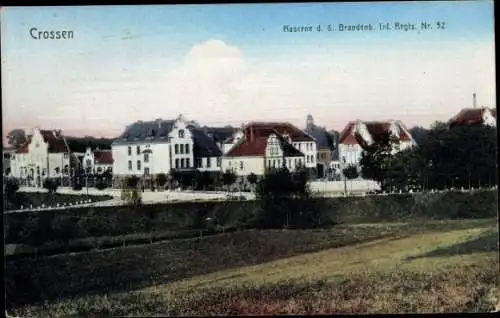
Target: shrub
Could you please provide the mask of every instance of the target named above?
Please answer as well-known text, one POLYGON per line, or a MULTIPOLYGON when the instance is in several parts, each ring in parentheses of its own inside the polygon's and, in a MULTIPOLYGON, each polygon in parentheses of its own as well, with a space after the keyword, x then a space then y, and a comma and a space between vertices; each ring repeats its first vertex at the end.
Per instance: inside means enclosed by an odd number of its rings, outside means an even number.
POLYGON ((103 190, 107 188, 108 185, 103 181, 98 181, 96 184, 96 188, 99 190, 103 190))
POLYGON ((13 179, 7 179, 5 182, 5 194, 8 199, 11 199, 19 189, 19 185, 17 181, 13 179))
POLYGON ((76 183, 74 184, 72 189, 76 191, 81 191, 83 187, 80 183, 76 183))
POLYGON ((135 188, 137 187, 139 182, 139 178, 135 176, 131 176, 126 179, 126 184, 128 188, 135 188))
POLYGON ((46 179, 43 184, 43 187, 48 190, 49 193, 54 193, 56 192, 59 185, 57 181, 52 179, 46 179))
POLYGON ((157 179, 158 185, 162 187, 166 184, 167 180, 167 178, 165 174, 163 173, 161 173, 157 175, 157 179))

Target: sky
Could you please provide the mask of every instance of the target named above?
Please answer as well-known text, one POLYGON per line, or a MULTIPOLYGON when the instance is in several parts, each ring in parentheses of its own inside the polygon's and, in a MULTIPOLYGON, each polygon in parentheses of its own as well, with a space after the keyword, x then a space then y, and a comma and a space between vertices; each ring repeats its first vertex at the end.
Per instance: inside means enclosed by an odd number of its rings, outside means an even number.
POLYGON ((477 104, 493 107, 496 102, 493 1, 423 2, 248 4, 36 7, 10 7, 1 9, 2 109, 3 135, 14 128, 23 128, 29 132, 35 127, 46 129, 62 129, 66 135, 118 137, 127 125, 138 120, 173 119, 182 114, 189 120, 212 126, 237 125, 253 120, 287 121, 304 128, 307 114, 313 115, 315 123, 329 129, 342 130, 349 120, 402 120, 408 127, 419 126, 427 127, 436 120, 446 121, 465 107, 471 107, 473 91, 477 94, 477 104), (38 31, 73 31, 72 39, 34 39, 31 35, 33 27, 38 31), (373 31, 339 31, 339 25, 372 24, 373 31), (284 32, 284 26, 312 26, 315 32, 284 32), (415 30, 396 30, 395 23, 415 25, 415 30), (379 24, 392 26, 390 30, 380 30, 379 24), (425 30, 420 27, 426 22, 432 27, 425 30), (328 25, 335 29, 329 32, 328 25))

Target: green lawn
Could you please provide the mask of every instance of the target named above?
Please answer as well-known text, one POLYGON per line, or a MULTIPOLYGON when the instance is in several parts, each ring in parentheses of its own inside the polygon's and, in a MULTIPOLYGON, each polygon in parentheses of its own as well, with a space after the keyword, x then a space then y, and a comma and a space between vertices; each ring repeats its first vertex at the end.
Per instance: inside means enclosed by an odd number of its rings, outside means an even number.
POLYGON ((353 313, 472 312, 493 310, 496 302, 498 278, 498 232, 496 219, 422 222, 418 224, 399 223, 344 225, 331 230, 301 231, 248 231, 211 237, 201 240, 181 240, 142 246, 48 258, 43 265, 57 272, 63 286, 79 289, 85 286, 90 290, 88 280, 105 280, 103 271, 115 270, 113 284, 123 286, 128 281, 128 287, 104 293, 104 286, 113 285, 95 282, 94 287, 101 287, 101 293, 94 295, 80 295, 70 298, 48 301, 43 305, 20 306, 12 312, 22 316, 59 316, 100 314, 149 316, 156 315, 286 314, 353 313))

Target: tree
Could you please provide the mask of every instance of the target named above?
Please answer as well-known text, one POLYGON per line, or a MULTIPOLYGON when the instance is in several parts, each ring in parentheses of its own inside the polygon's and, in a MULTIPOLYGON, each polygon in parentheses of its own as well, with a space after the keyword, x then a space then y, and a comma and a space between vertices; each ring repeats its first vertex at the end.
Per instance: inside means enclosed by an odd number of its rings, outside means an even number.
POLYGON ((262 228, 288 228, 293 226, 306 227, 318 225, 319 219, 317 214, 310 204, 310 191, 307 183, 308 177, 308 173, 304 168, 292 174, 286 167, 277 169, 271 170, 265 174, 263 178, 258 182, 256 192, 257 199, 261 201, 261 208, 254 221, 256 226, 262 228))
POLYGON ((225 171, 222 176, 222 181, 223 183, 227 188, 228 191, 230 186, 235 183, 235 182, 237 178, 236 174, 232 171, 230 170, 225 171))
POLYGON ((255 185, 257 184, 258 180, 258 178, 256 174, 252 173, 247 176, 247 180, 255 191, 255 185))
POLYGON ((163 173, 159 173, 157 176, 157 181, 159 186, 162 187, 166 184, 167 180, 167 178, 165 174, 163 173))
POLYGON ((359 174, 358 173, 358 169, 356 165, 350 165, 343 169, 343 173, 346 178, 349 179, 349 180, 358 178, 359 174))
POLYGON ((202 189, 206 190, 206 188, 212 184, 213 184, 214 180, 213 179, 208 171, 203 171, 199 176, 199 185, 202 189))
POLYGON ((381 189, 390 191, 391 185, 387 177, 387 174, 390 168, 393 157, 393 154, 398 142, 394 136, 389 133, 385 133, 373 138, 375 139, 373 143, 369 145, 363 145, 364 148, 360 162, 362 168, 361 170, 363 178, 374 180, 380 183, 381 189))
POLYGON ((46 179, 43 184, 43 187, 48 190, 49 193, 55 193, 57 190, 58 186, 58 182, 52 179, 46 179))
POLYGON ((24 130, 22 129, 15 129, 11 131, 10 131, 7 136, 8 144, 15 148, 19 148, 21 145, 27 141, 26 135, 24 130))

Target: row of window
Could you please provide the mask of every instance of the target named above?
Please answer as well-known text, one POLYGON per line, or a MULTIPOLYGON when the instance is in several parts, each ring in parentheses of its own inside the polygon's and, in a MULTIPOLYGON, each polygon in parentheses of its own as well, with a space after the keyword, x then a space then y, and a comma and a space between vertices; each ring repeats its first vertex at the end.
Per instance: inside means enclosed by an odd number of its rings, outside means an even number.
MULTIPOLYGON (((203 168, 203 158, 196 158, 196 168, 203 168)), ((211 162, 210 158, 207 158, 206 163, 206 167, 204 168, 210 168, 211 166, 211 162)), ((220 167, 221 165, 221 158, 217 158, 217 162, 216 163, 217 167, 220 167)))
POLYGON ((174 148, 175 150, 175 154, 190 154, 190 149, 189 144, 175 144, 174 148))
POLYGON ((190 158, 184 158, 178 159, 179 158, 175 159, 175 168, 177 169, 190 168, 190 158))
MULTIPOLYGON (((268 167, 277 168, 281 167, 281 160, 277 159, 279 160, 268 160, 268 167)), ((300 167, 302 164, 302 159, 300 158, 295 158, 293 162, 296 167, 300 167)), ((292 159, 288 159, 283 162, 285 166, 290 167, 292 166, 292 159)))
POLYGON ((314 156, 312 155, 307 155, 306 158, 306 162, 309 163, 313 163, 314 161, 314 156))
MULTIPOLYGON (((128 163, 128 170, 131 171, 133 170, 133 164, 131 160, 129 160, 128 163)), ((137 170, 140 171, 141 171, 141 161, 139 160, 137 160, 136 165, 137 170)), ((145 167, 144 170, 144 174, 149 174, 149 167, 145 167)))
MULTIPOLYGON (((306 144, 305 143, 306 149, 304 150, 308 151, 312 151, 313 149, 313 144, 315 143, 311 142, 306 144)), ((296 147, 299 151, 302 151, 301 147, 302 145, 302 143, 298 143, 297 142, 296 147)))

